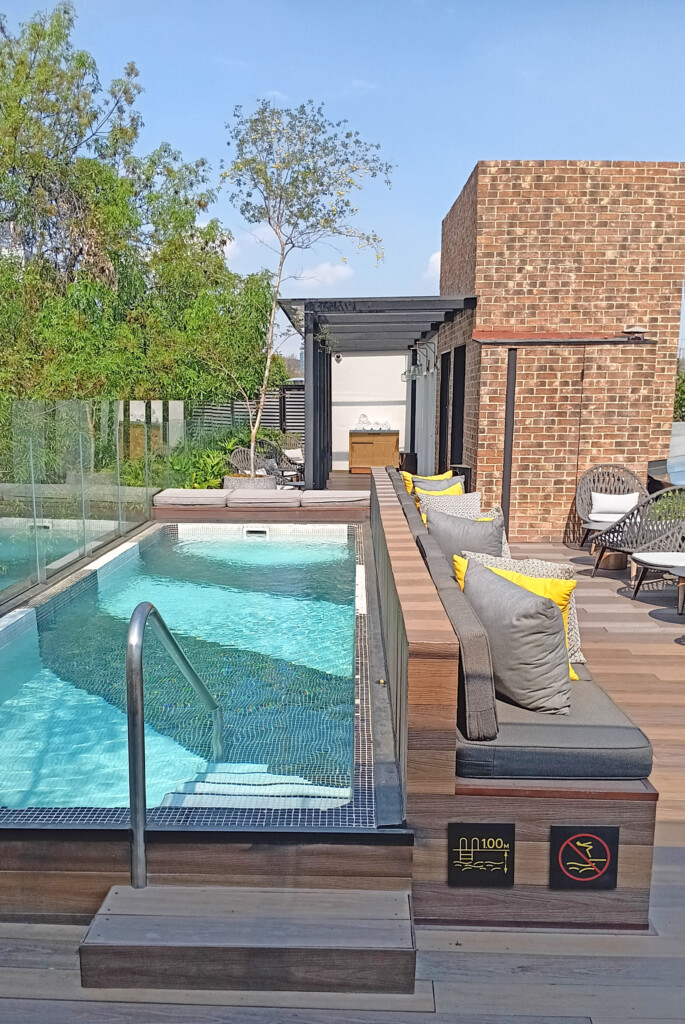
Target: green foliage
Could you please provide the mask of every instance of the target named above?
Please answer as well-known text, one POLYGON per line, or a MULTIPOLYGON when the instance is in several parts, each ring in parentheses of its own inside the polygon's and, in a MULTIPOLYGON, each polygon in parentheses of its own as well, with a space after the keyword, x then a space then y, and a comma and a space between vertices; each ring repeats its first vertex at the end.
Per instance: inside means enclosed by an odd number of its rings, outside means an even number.
POLYGON ((674 421, 685 421, 685 372, 680 372, 677 377, 676 386, 674 406, 674 421))
MULTIPOLYGON (((204 224, 217 193, 211 185, 211 169, 203 158, 188 163, 166 142, 144 157, 135 153, 142 118, 134 106, 140 93, 137 68, 131 63, 107 88, 101 83, 94 57, 73 47, 74 8, 61 2, 51 14, 38 14, 13 35, 3 18, 0 22, 0 223, 8 228, 0 253, 0 394, 48 399, 111 397, 127 399, 157 398, 222 402, 234 397, 255 399, 267 369, 266 339, 272 295, 268 274, 240 278, 225 262, 231 236, 215 218, 204 224)), ((270 385, 288 379, 282 361, 267 368, 270 385)))
POLYGON ((338 236, 356 240, 360 247, 371 246, 381 258, 381 239, 373 232, 363 232, 352 223, 358 209, 353 198, 354 192, 361 189, 365 178, 381 176, 389 187, 392 165, 380 159, 380 145, 363 142, 358 132, 349 130, 345 119, 334 123, 325 117, 322 106, 309 101, 293 109, 279 108, 262 99, 254 113, 246 116, 238 105, 229 128, 229 138, 235 149, 235 156, 225 175, 232 185, 231 200, 249 224, 268 224, 286 250, 308 249, 323 239, 338 236))
MULTIPOLYGON (((142 456, 123 462, 120 473, 121 483, 130 486, 146 487, 146 470, 148 485, 157 488, 177 487, 188 488, 220 488, 224 476, 235 473, 228 458, 236 448, 250 446, 250 424, 237 424, 231 427, 218 430, 198 430, 176 445, 168 454, 162 451, 149 453, 147 460, 142 456)), ((278 430, 262 428, 258 438, 278 443, 282 436, 278 430)))

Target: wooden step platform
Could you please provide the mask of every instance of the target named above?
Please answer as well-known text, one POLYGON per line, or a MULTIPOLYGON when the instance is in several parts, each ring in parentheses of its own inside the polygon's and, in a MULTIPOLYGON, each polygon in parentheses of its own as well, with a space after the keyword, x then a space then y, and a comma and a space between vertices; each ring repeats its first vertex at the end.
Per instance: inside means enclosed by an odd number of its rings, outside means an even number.
POLYGON ((413 993, 416 956, 408 893, 353 890, 183 886, 154 886, 138 890, 125 886, 112 887, 84 938, 79 950, 82 986, 97 988, 130 988, 413 993))

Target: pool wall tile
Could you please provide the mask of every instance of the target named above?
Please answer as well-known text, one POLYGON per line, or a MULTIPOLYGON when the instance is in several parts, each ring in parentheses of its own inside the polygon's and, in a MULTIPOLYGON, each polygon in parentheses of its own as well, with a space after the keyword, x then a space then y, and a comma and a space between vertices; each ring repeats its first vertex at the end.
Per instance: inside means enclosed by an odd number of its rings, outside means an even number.
POLYGON ((4 647, 21 635, 32 630, 37 630, 37 621, 36 610, 32 608, 18 608, 4 616, 0 620, 0 648, 4 647))

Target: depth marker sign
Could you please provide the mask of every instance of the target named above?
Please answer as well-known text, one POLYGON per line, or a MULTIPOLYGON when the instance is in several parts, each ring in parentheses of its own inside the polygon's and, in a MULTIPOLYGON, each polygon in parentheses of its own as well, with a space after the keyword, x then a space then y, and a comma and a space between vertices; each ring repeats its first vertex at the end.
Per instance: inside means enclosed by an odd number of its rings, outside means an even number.
POLYGON ((617 884, 619 829, 613 826, 552 826, 550 842, 550 889, 615 889, 617 884))

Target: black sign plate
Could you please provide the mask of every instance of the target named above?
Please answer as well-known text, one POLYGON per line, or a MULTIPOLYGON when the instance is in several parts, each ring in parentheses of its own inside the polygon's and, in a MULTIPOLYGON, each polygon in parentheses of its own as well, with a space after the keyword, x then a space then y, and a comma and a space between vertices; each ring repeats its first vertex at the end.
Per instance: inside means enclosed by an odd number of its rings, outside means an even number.
POLYGON ((509 887, 514 885, 515 825, 511 823, 500 824, 448 823, 448 885, 458 887, 509 887))
POLYGON ((614 889, 617 885, 617 876, 619 837, 619 828, 614 826, 552 826, 550 842, 550 889, 575 889, 583 891, 590 889, 614 889))

